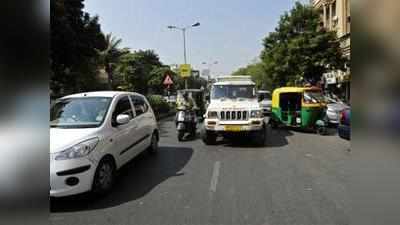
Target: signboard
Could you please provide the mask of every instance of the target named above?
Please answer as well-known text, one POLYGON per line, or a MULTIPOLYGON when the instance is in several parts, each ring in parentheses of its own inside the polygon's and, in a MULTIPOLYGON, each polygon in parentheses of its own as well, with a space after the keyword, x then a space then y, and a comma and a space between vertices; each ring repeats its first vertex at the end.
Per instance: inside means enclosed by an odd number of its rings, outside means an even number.
POLYGON ((191 76, 191 65, 189 64, 181 64, 180 67, 180 74, 182 78, 186 78, 191 76))
POLYGON ((168 86, 173 84, 173 82, 170 76, 168 75, 167 74, 163 82, 164 85, 168 85, 168 86))
POLYGON ((163 82, 163 84, 167 86, 168 89, 171 87, 169 86, 173 84, 173 82, 170 76, 167 74, 163 82))

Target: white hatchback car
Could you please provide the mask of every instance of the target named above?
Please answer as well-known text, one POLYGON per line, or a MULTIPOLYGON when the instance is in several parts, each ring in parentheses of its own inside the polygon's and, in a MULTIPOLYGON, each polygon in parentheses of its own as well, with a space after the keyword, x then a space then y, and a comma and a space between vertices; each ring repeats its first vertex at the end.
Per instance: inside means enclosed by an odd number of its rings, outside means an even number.
POLYGON ((71 95, 59 99, 51 106, 50 119, 50 197, 59 197, 91 191, 102 194, 110 190, 115 180, 115 171, 144 150, 148 150, 154 153, 158 150, 159 133, 155 116, 146 98, 138 93, 105 91, 103 92, 90 92, 71 95))

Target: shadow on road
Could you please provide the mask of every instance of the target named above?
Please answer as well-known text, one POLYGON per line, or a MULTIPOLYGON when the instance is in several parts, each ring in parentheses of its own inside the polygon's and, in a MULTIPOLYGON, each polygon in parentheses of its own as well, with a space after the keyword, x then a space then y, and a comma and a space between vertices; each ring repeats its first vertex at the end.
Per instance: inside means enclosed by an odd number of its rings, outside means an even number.
POLYGON ((179 171, 190 161, 193 154, 193 149, 180 147, 160 147, 159 152, 155 155, 141 154, 122 168, 119 171, 116 183, 111 193, 103 197, 95 198, 89 194, 84 194, 70 197, 51 199, 50 206, 51 212, 69 212, 87 210, 91 210, 107 208, 115 206, 141 198, 158 185, 171 177, 185 175, 179 171))
POLYGON ((282 128, 272 129, 272 128, 268 126, 267 130, 267 134, 266 147, 280 147, 285 146, 289 144, 287 138, 289 136, 293 136, 293 132, 292 132, 289 130, 282 128))
POLYGON ((281 147, 289 144, 288 143, 287 137, 292 135, 294 134, 290 131, 285 129, 272 129, 268 126, 266 129, 266 141, 264 145, 264 146, 257 145, 256 141, 253 139, 258 138, 250 135, 242 135, 244 136, 239 135, 228 138, 223 138, 217 141, 217 145, 221 145, 229 147, 238 148, 254 148, 277 147, 281 147))

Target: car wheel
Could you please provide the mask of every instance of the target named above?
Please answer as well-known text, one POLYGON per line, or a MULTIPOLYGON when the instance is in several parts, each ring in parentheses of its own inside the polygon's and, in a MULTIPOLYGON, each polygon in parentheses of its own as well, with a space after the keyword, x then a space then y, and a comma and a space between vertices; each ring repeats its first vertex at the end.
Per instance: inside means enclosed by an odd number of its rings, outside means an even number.
POLYGON ((148 151, 153 154, 156 153, 157 153, 158 149, 158 136, 156 132, 155 131, 152 135, 151 140, 150 147, 149 145, 148 151))
POLYGON ((99 195, 103 195, 109 192, 112 188, 114 184, 115 178, 115 165, 112 160, 113 159, 107 158, 103 158, 100 162, 96 170, 93 183, 93 191, 94 193, 99 195))

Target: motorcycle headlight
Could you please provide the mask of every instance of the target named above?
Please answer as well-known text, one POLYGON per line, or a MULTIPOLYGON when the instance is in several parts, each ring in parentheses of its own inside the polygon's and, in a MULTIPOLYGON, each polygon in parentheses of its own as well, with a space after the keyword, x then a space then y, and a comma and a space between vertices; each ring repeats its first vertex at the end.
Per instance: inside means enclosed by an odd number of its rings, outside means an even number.
POLYGON ((260 110, 252 110, 250 116, 252 118, 262 118, 262 111, 260 110))
POLYGON ((216 111, 210 111, 209 110, 208 115, 207 117, 210 119, 214 119, 217 118, 218 115, 216 111))
POLYGON ((64 160, 78 158, 88 155, 91 151, 93 151, 97 144, 99 140, 98 138, 93 138, 82 142, 67 149, 61 152, 55 154, 54 159, 57 160, 64 160))

